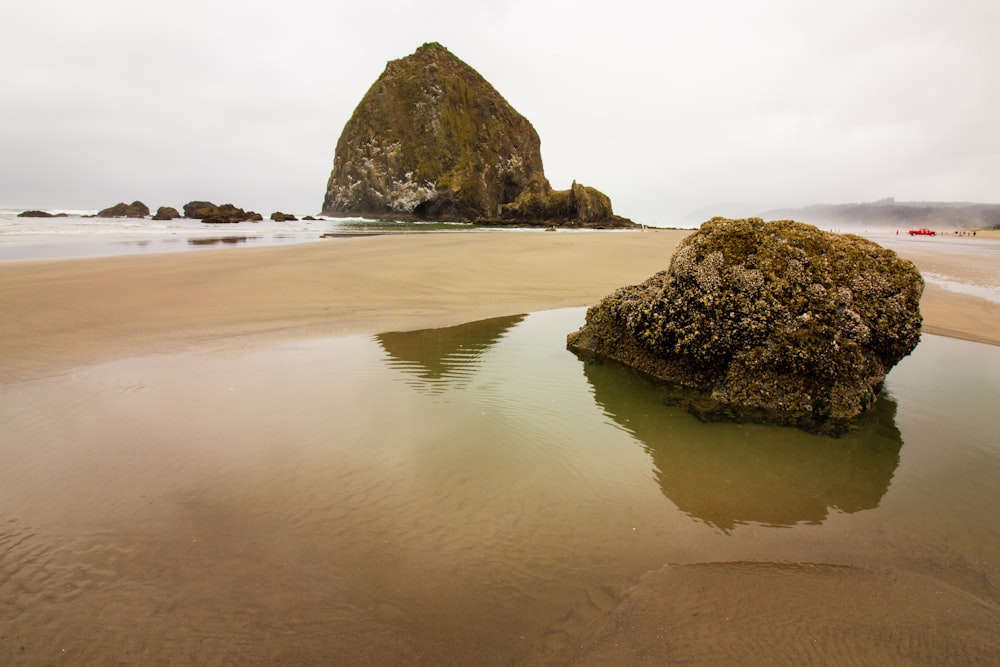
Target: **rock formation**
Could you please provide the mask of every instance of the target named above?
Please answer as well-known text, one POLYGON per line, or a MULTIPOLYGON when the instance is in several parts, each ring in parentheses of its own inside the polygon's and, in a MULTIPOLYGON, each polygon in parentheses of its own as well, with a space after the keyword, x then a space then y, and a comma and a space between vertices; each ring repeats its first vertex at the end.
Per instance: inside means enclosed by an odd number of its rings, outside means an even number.
POLYGON ((218 210, 217 206, 211 202, 195 200, 187 203, 183 206, 184 216, 190 219, 202 219, 207 215, 209 215, 218 210))
POLYGON ((231 204, 225 204, 218 206, 208 201, 192 201, 183 206, 185 217, 193 219, 201 219, 204 224, 225 224, 249 221, 257 222, 263 219, 262 215, 253 211, 246 211, 231 204))
POLYGON ((705 419, 729 419, 791 425, 815 432, 838 435, 846 431, 853 420, 873 404, 889 370, 919 343, 921 322, 919 307, 924 282, 914 265, 873 242, 853 235, 837 235, 798 222, 713 218, 681 243, 668 268, 641 284, 621 288, 588 310, 585 327, 567 337, 568 348, 587 358, 613 360, 680 388, 672 398, 705 419))
POLYGON ((517 112, 481 75, 437 43, 429 43, 404 59, 391 61, 358 105, 339 138, 323 205, 324 215, 406 219, 425 219, 504 224, 566 224, 596 226, 633 226, 631 222, 613 214, 610 199, 596 190, 575 184, 569 191, 553 191, 543 172, 539 137, 529 121, 517 112))
POLYGON ((149 215, 150 211, 148 207, 140 201, 135 201, 131 204, 126 204, 122 202, 98 212, 97 217, 106 218, 143 218, 149 215))
POLYGON ((280 222, 293 221, 297 221, 297 217, 292 214, 288 214, 278 211, 271 213, 270 220, 280 222))
POLYGON ((61 213, 53 214, 45 211, 37 210, 27 210, 18 214, 18 218, 42 218, 65 217, 69 216, 65 213, 61 213))
POLYGON ((161 221, 177 219, 183 216, 173 207, 162 206, 157 209, 157 213, 151 218, 154 220, 161 221))

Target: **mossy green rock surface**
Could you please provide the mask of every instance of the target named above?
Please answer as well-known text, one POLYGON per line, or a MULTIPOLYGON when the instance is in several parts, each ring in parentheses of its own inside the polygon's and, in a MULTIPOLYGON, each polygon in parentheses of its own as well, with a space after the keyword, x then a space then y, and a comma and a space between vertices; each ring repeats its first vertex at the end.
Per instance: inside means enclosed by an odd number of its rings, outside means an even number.
POLYGON ((673 401, 684 405, 703 418, 793 425, 815 432, 839 436, 874 402, 889 370, 919 343, 922 319, 918 307, 924 284, 916 266, 877 244, 857 236, 833 234, 799 222, 714 218, 682 242, 667 268, 641 284, 621 288, 588 310, 585 326, 568 336, 568 347, 585 358, 613 360, 666 382, 673 401))
POLYGON ((496 224, 586 224, 594 226, 632 226, 631 222, 613 214, 610 199, 596 190, 575 184, 569 191, 553 191, 543 172, 539 136, 528 120, 516 111, 480 74, 436 42, 421 46, 413 55, 390 62, 356 108, 339 139, 322 209, 324 214, 384 218, 442 220, 496 224))

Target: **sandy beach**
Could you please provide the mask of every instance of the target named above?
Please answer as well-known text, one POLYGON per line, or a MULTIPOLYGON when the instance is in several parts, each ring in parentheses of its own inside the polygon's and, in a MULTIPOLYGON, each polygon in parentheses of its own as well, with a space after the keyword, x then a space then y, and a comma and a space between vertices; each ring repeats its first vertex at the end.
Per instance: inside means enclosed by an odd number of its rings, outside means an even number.
MULTIPOLYGON (((784 428, 702 423, 669 406, 639 378, 581 361, 565 350, 565 334, 580 325, 582 310, 615 289, 662 270, 689 229, 638 232, 456 232, 333 238, 313 243, 94 258, 0 262, 0 598, 0 664, 324 664, 347 661, 408 664, 815 663, 855 661, 984 664, 997 655, 995 496, 997 416, 990 406, 1000 376, 1000 303, 929 280, 921 309, 929 336, 897 367, 863 426, 837 442, 784 428)), ((928 274, 996 289, 998 239, 886 239, 928 274)))
MULTIPOLYGON (((690 230, 651 230, 643 232, 448 233, 340 238, 293 246, 209 250, 204 252, 80 259, 16 261, 0 263, 0 379, 17 379, 110 357, 208 347, 242 347, 279 338, 365 333, 447 326, 478 319, 562 307, 590 305, 619 286, 639 282, 667 266, 676 245, 690 230)), ((926 332, 1000 345, 1000 304, 928 284, 922 304, 926 332)), ((922 269, 975 280, 998 269, 995 258, 938 252, 929 244, 917 251, 900 253, 922 269)), ((985 233, 983 243, 996 243, 985 233)))

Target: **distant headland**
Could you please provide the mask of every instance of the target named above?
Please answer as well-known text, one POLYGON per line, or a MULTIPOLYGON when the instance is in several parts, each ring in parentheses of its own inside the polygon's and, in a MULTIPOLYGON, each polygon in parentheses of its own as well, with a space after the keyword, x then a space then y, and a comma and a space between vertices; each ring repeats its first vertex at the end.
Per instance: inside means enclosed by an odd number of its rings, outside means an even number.
POLYGON ((761 215, 766 219, 794 219, 825 226, 851 227, 860 225, 898 227, 935 227, 941 229, 981 229, 1000 228, 1000 204, 961 202, 900 202, 891 197, 872 202, 840 204, 820 204, 797 208, 783 208, 770 210, 761 215))

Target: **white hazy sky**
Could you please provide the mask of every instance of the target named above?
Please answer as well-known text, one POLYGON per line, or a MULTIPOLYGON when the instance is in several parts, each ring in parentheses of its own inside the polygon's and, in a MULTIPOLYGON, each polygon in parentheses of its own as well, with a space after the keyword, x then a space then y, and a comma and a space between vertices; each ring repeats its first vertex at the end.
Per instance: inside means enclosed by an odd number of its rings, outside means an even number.
POLYGON ((407 56, 424 42, 438 41, 481 73, 539 131, 547 177, 560 190, 574 179, 610 194, 617 213, 648 224, 668 225, 701 221, 714 214, 749 216, 773 207, 878 199, 1000 202, 1000 3, 995 0, 844 0, 833 2, 722 0, 695 2, 511 0, 383 0, 262 2, 257 0, 6 0, 0 9, 0 206, 92 209, 138 198, 153 207, 206 199, 261 211, 319 212, 339 134, 354 108, 389 60, 407 56))

